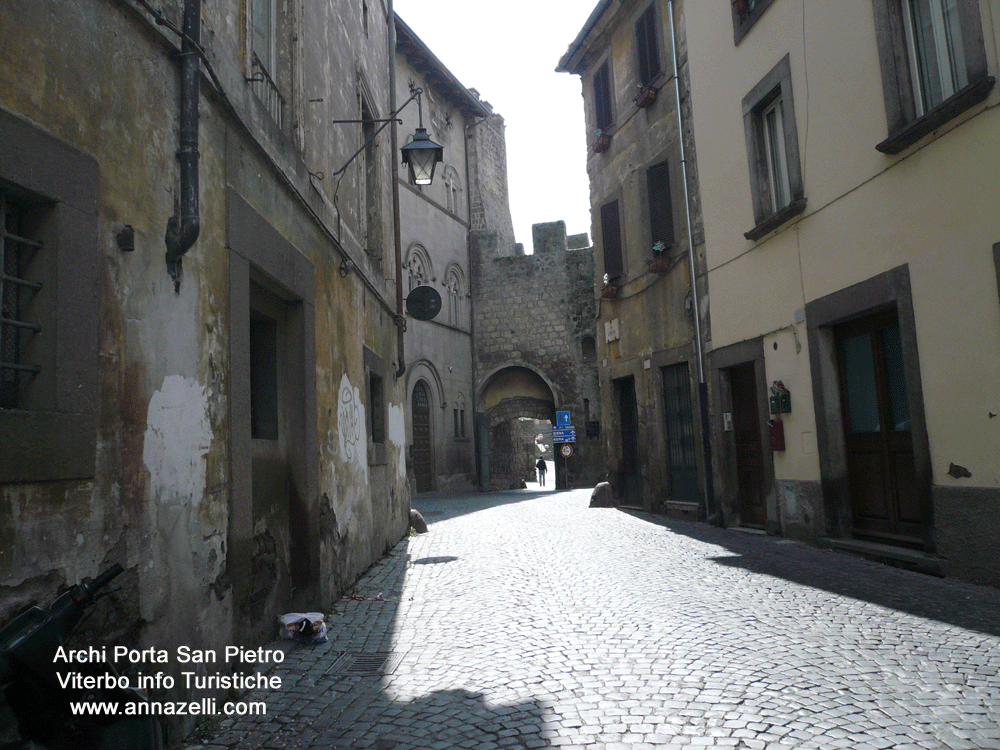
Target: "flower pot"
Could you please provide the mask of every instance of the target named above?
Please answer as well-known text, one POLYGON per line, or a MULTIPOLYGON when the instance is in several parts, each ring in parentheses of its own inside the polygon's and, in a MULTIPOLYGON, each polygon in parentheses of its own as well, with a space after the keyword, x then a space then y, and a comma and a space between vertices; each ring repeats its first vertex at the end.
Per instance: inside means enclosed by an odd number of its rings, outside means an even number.
POLYGON ((611 140, 610 135, 602 134, 595 140, 593 147, 594 153, 601 153, 605 151, 609 148, 611 140))
POLYGON ((671 263, 671 258, 664 254, 665 255, 659 255, 653 258, 649 265, 649 271, 654 272, 663 272, 669 270, 671 263))
POLYGON ((615 285, 611 284, 605 284, 601 291, 601 297, 605 299, 611 299, 617 297, 619 289, 619 287, 615 285))
POLYGON ((638 96, 635 101, 638 108, 645 108, 653 104, 657 97, 658 91, 659 90, 652 86, 647 86, 638 96))

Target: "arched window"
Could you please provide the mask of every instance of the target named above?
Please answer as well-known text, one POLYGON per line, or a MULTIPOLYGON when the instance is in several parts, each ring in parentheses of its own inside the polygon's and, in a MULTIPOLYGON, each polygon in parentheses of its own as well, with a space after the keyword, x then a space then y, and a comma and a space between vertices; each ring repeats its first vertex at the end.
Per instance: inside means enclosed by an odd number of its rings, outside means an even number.
POLYGON ((459 195, 461 188, 458 173, 454 167, 449 165, 444 169, 443 180, 446 192, 446 207, 448 211, 458 215, 459 211, 459 195))
POLYGON ((466 438, 466 403, 464 394, 460 392, 455 397, 453 410, 454 424, 454 438, 457 440, 466 438))
POLYGON ((588 363, 596 362, 597 358, 595 337, 591 336, 584 336, 581 340, 581 352, 583 362, 588 363))
POLYGON ((431 268, 429 258, 425 249, 419 245, 414 245, 409 250, 406 263, 406 267, 408 274, 408 288, 410 291, 419 286, 427 285, 431 278, 431 268))
POLYGON ((445 284, 447 296, 448 320, 451 325, 458 327, 462 325, 463 300, 465 291, 464 276, 457 265, 453 264, 446 270, 445 284))

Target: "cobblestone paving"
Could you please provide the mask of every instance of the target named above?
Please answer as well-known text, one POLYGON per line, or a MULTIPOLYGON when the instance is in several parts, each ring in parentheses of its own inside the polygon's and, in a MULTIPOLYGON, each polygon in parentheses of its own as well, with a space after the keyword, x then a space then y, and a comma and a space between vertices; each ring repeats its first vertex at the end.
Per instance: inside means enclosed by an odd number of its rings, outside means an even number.
POLYGON ((665 748, 980 750, 1000 748, 1000 591, 933 578, 782 540, 611 509, 588 509, 589 490, 549 494, 526 492, 416 501, 431 526, 428 534, 407 538, 363 577, 350 598, 338 601, 329 619, 331 643, 314 647, 296 646, 276 672, 284 678, 284 688, 251 696, 268 704, 267 717, 223 721, 216 736, 199 747, 412 749, 603 748, 614 750, 665 748), (346 676, 329 672, 343 653, 390 652, 401 658, 392 675, 346 676))

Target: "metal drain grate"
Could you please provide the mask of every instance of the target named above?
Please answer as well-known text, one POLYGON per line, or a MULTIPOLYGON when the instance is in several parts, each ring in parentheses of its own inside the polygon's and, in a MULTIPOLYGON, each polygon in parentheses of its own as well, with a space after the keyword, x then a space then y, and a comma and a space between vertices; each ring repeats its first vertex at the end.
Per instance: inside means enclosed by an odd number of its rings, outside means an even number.
POLYGON ((338 659, 325 673, 329 675, 362 676, 385 675, 393 673, 401 661, 403 655, 390 652, 347 652, 338 659))

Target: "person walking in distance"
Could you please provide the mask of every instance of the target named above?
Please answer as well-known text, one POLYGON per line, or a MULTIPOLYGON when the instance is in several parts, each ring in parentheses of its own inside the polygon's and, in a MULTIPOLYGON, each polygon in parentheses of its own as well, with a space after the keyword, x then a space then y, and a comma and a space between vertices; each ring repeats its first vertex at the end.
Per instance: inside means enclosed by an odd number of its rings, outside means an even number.
POLYGON ((539 458, 536 464, 540 486, 545 486, 545 477, 547 469, 546 464, 544 458, 539 458))

